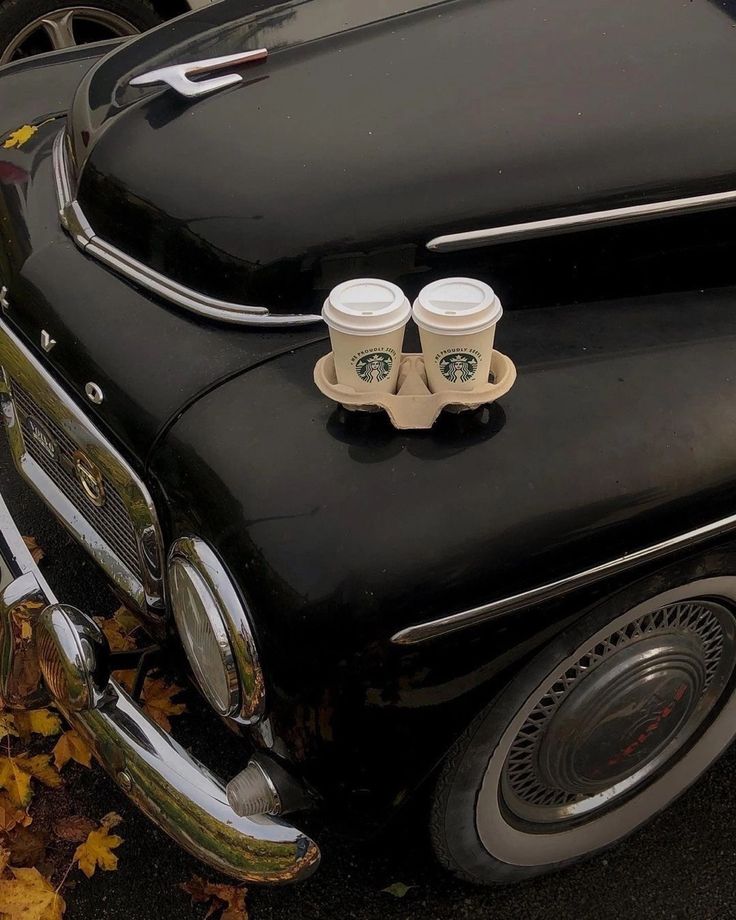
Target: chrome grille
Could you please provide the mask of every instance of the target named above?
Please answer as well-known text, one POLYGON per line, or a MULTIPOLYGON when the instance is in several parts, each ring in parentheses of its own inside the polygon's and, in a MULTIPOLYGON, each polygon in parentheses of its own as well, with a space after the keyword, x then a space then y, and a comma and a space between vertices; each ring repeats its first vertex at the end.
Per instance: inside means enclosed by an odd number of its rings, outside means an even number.
POLYGON ((30 395, 17 381, 10 377, 11 394, 18 410, 24 442, 27 452, 70 500, 127 566, 141 580, 143 576, 135 532, 129 513, 121 497, 109 479, 103 476, 106 500, 103 507, 96 507, 86 496, 73 472, 74 466, 73 454, 79 449, 49 415, 35 405, 30 395), (49 432, 57 443, 59 454, 58 460, 52 459, 34 439, 29 430, 29 418, 41 423, 49 432))
POLYGON ((11 451, 17 468, 135 607, 142 612, 163 612, 162 582, 162 544, 155 509, 145 485, 124 458, 93 424, 88 415, 55 380, 45 367, 4 322, 0 319, 0 408, 5 419, 11 451))

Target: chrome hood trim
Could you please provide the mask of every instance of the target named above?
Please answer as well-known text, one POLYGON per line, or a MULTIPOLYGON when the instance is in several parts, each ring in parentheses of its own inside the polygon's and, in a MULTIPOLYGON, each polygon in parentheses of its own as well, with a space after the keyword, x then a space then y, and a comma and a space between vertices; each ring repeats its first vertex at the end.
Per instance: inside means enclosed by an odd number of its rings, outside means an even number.
POLYGON ((73 181, 65 145, 66 131, 62 130, 56 138, 53 148, 53 172, 61 225, 80 249, 139 286, 184 309, 207 318, 242 325, 277 327, 314 324, 322 321, 321 316, 314 314, 272 314, 264 307, 222 301, 184 286, 131 257, 96 234, 86 218, 73 194, 73 181))
POLYGON ((242 82, 242 74, 232 73, 204 80, 192 81, 189 76, 215 71, 237 65, 265 59, 269 53, 266 48, 256 50, 158 68, 135 77, 130 81, 130 85, 143 86, 160 83, 164 83, 185 98, 195 98, 242 82))

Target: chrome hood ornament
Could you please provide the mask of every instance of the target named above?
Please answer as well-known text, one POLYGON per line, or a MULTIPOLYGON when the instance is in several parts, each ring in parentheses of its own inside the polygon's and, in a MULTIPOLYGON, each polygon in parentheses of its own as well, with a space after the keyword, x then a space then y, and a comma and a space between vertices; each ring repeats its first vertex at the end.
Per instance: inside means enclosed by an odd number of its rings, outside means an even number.
POLYGON ((260 49, 214 58, 163 67, 135 77, 130 81, 130 85, 143 86, 164 82, 181 95, 188 98, 201 96, 241 82, 243 78, 240 74, 232 73, 199 81, 188 79, 192 75, 196 75, 222 69, 233 65, 242 64, 265 59, 268 54, 268 49, 260 49))

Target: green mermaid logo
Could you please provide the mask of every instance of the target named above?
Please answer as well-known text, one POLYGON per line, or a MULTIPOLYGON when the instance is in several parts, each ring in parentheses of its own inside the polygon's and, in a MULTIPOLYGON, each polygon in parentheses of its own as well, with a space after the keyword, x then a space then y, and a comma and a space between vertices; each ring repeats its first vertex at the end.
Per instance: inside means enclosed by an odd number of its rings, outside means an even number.
POLYGON ((455 384, 468 382, 473 378, 476 372, 478 364, 477 358, 470 354, 462 352, 448 354, 440 360, 439 365, 440 371, 446 380, 455 384))
POLYGON ((355 366, 355 370, 360 379, 364 382, 369 384, 381 382, 389 376, 393 363, 393 358, 388 352, 374 352, 361 357, 355 366))

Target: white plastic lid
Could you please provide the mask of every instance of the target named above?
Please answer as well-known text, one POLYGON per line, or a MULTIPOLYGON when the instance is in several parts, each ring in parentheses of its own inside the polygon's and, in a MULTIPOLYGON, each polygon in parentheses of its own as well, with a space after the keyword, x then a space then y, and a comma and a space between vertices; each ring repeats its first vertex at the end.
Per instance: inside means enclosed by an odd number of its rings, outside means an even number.
POLYGON ((332 289, 323 306, 322 317, 331 328, 348 334, 359 335, 375 335, 394 331, 407 323, 411 310, 410 305, 402 290, 397 286, 381 279, 359 278, 344 282, 332 289))
POLYGON ((500 318, 503 312, 500 301, 490 286, 479 280, 468 278, 446 278, 434 282, 422 288, 413 305, 413 317, 418 326, 428 331, 443 335, 456 335, 480 332, 494 325, 500 318))

